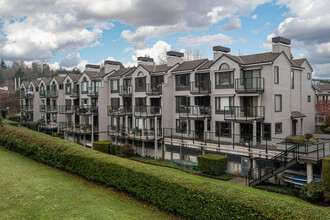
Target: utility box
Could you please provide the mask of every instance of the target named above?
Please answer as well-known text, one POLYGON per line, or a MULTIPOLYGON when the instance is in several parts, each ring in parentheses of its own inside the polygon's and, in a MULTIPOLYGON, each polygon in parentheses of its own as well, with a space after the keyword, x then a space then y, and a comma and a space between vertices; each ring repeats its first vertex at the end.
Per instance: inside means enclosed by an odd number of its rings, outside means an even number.
POLYGON ((249 172, 251 167, 251 163, 250 158, 246 157, 241 157, 241 176, 245 177, 247 176, 249 172))

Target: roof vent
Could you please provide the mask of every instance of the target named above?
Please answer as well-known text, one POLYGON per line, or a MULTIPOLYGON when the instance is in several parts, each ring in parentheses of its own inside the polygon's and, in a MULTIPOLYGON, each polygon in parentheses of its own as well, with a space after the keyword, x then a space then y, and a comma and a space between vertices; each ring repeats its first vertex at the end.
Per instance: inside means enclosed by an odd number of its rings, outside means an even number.
POLYGON ((118 61, 106 60, 104 61, 104 65, 121 65, 121 62, 118 61))

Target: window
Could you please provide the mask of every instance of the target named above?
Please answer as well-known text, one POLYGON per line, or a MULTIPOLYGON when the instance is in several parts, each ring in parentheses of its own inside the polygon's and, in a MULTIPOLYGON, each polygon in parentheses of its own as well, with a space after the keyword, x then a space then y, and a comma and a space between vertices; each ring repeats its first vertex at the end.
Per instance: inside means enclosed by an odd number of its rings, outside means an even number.
POLYGON ((142 107, 146 106, 146 98, 135 98, 135 106, 138 107, 142 107))
POLYGON ((228 71, 230 72, 225 72, 215 73, 215 87, 218 88, 233 88, 234 86, 234 81, 233 77, 234 77, 233 71, 228 71))
POLYGON ((275 95, 275 112, 281 112, 282 110, 282 95, 275 95))
POLYGON ((63 90, 63 84, 59 84, 59 89, 62 90, 63 90))
POLYGON ((219 136, 224 137, 230 137, 231 135, 231 123, 225 122, 216 121, 216 136, 219 137, 219 136))
POLYGON ((225 107, 228 106, 232 106, 234 105, 234 101, 233 97, 216 97, 215 100, 215 113, 218 114, 223 114, 225 110, 225 107))
POLYGON ((187 133, 188 127, 187 121, 186 120, 182 120, 178 119, 176 121, 176 132, 179 133, 187 133))
POLYGON ((291 89, 294 89, 294 71, 291 71, 291 89))
POLYGON ((271 140, 271 124, 263 124, 263 139, 266 140, 271 140))
POLYGON ((86 94, 88 90, 88 82, 86 78, 84 77, 81 84, 81 93, 86 94))
POLYGON ((118 93, 118 84, 119 80, 115 79, 117 80, 111 80, 111 93, 118 93))
POLYGON ((282 124, 280 121, 279 123, 275 123, 275 134, 281 134, 282 132, 282 124))
POLYGON ((118 98, 111 98, 110 103, 111 103, 111 107, 114 108, 118 108, 120 105, 120 99, 118 98))
POLYGON ((137 75, 137 77, 144 77, 144 74, 141 70, 137 75))
POLYGON ((136 78, 135 81, 135 91, 138 92, 144 92, 146 89, 145 90, 146 86, 146 78, 144 77, 138 77, 140 78, 136 78))
POLYGON ((175 76, 176 82, 176 89, 177 91, 190 90, 190 74, 186 74, 182 75, 177 75, 175 76))
POLYGON ((307 102, 311 102, 311 96, 309 94, 307 97, 307 102))
POLYGON ((39 90, 39 87, 36 87, 36 92, 40 91, 39 90))
POLYGON ((101 81, 92 81, 92 91, 93 93, 97 93, 99 89, 101 86, 101 81))
POLYGON ((311 78, 311 74, 309 73, 307 73, 307 79, 310 80, 311 78))
POLYGON ((279 68, 280 67, 276 66, 274 68, 274 82, 275 84, 279 84, 279 68))
POLYGON ((71 93, 71 84, 69 80, 68 79, 65 85, 65 93, 66 95, 70 95, 71 93))
POLYGON ((179 96, 177 97, 176 98, 176 113, 179 113, 180 111, 180 106, 190 106, 190 98, 185 96, 179 96))

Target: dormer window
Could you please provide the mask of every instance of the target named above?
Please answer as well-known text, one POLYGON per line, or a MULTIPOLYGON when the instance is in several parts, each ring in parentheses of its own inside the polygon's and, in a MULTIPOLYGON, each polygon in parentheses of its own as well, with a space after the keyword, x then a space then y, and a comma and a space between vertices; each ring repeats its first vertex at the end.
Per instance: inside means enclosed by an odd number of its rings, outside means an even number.
POLYGON ((232 71, 227 63, 223 63, 220 67, 218 72, 215 73, 215 88, 221 89, 222 88, 233 88, 234 86, 234 74, 233 69, 232 71))
POLYGON ((87 77, 84 77, 81 84, 82 85, 81 88, 82 86, 81 91, 83 93, 87 93, 88 89, 88 82, 86 78, 87 77))
POLYGON ((65 89, 65 93, 66 95, 70 95, 71 93, 71 84, 69 80, 66 81, 65 89))
POLYGON ((135 80, 135 91, 138 92, 145 92, 146 90, 146 78, 143 72, 141 70, 137 75, 137 76, 135 80))

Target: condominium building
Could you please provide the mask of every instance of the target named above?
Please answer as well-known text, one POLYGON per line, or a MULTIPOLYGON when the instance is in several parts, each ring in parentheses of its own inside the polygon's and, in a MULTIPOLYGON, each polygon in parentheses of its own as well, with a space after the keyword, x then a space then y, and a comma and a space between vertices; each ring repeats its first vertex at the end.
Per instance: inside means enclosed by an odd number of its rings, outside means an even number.
POLYGON ((110 140, 116 143, 132 143, 134 151, 142 155, 171 158, 193 156, 200 154, 202 150, 219 151, 226 149, 232 154, 249 155, 251 148, 257 150, 259 155, 275 155, 276 145, 287 136, 303 134, 315 131, 315 114, 314 91, 312 87, 312 68, 306 59, 292 59, 290 40, 282 37, 274 37, 272 52, 240 56, 230 55, 230 47, 213 46, 213 60, 203 59, 184 62, 184 54, 176 51, 168 51, 166 64, 156 65, 153 59, 148 57, 138 57, 138 66, 125 69, 119 61, 105 61, 102 66, 87 64, 84 72, 79 75, 71 73, 50 78, 43 78, 30 82, 22 82, 21 87, 21 112, 22 118, 40 122, 40 129, 52 131, 63 131, 66 139, 86 145, 98 140, 110 140), (244 151, 249 146, 249 153, 244 151))

